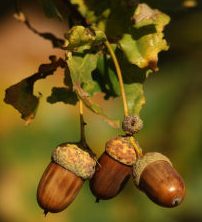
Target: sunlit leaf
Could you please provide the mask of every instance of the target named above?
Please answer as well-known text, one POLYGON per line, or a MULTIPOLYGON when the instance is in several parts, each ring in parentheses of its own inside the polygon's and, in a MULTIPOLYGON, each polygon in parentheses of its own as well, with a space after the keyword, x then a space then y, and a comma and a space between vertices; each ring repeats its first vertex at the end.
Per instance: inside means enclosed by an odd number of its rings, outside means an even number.
POLYGON ((103 32, 99 30, 94 30, 90 28, 86 28, 82 26, 74 26, 65 34, 66 44, 65 44, 68 50, 79 50, 79 48, 85 49, 89 49, 93 46, 98 45, 104 42, 106 39, 104 32, 103 32))
POLYGON ((80 56, 75 56, 69 55, 67 62, 69 68, 70 74, 73 84, 78 83, 87 91, 89 95, 93 95, 97 90, 97 86, 96 82, 92 79, 92 71, 95 70, 95 69, 97 65, 97 61, 98 55, 96 54, 89 54, 91 53, 87 54, 84 57, 80 56))
POLYGON ((143 85, 140 83, 135 83, 131 84, 125 84, 124 86, 126 93, 128 108, 130 114, 139 114, 145 102, 144 92, 143 89, 143 85))
POLYGON ((162 32, 165 26, 169 21, 169 17, 165 14, 155 9, 156 10, 151 9, 148 5, 144 4, 139 4, 132 18, 134 23, 133 27, 131 28, 130 32, 124 33, 122 39, 119 41, 121 49, 122 49, 130 63, 134 64, 141 68, 150 67, 153 71, 157 70, 158 54, 160 52, 163 50, 167 50, 168 48, 167 42, 164 38, 164 33, 162 32))
POLYGON ((99 115, 111 125, 114 127, 118 127, 118 123, 115 121, 109 119, 100 106, 93 101, 92 101, 91 97, 100 89, 96 81, 93 80, 92 76, 92 72, 96 69, 98 57, 98 54, 90 54, 90 53, 83 56, 72 56, 72 54, 68 55, 67 63, 69 68, 70 74, 73 84, 74 89, 80 98, 89 109, 98 115, 99 115))

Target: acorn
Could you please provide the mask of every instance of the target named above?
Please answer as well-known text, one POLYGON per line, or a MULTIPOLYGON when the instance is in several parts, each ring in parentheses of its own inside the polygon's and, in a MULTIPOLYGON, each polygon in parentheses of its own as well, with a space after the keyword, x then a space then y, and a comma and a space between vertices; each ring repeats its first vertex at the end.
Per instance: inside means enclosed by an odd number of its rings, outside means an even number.
POLYGON ((171 161, 165 156, 159 153, 155 152, 150 152, 152 153, 147 153, 142 157, 138 159, 134 165, 133 169, 134 181, 138 188, 146 194, 152 201, 161 206, 166 207, 174 207, 179 205, 183 201, 185 194, 185 185, 183 179, 173 167, 171 161))
POLYGON ((136 160, 136 153, 134 148, 131 142, 131 138, 129 137, 119 136, 111 139, 107 142, 105 147, 105 151, 98 160, 98 164, 96 168, 95 174, 93 176, 90 181, 90 188, 95 197, 97 202, 101 199, 104 200, 110 199, 116 196, 124 187, 124 186, 132 174, 132 166, 136 160))
POLYGON ((96 162, 89 152, 85 149, 79 143, 75 144, 65 143, 60 145, 53 151, 52 156, 52 160, 48 166, 43 174, 38 186, 37 193, 37 200, 39 205, 44 211, 45 215, 49 212, 56 213, 64 210, 67 206, 69 206, 76 197, 80 190, 85 180, 91 178, 95 171, 96 162))

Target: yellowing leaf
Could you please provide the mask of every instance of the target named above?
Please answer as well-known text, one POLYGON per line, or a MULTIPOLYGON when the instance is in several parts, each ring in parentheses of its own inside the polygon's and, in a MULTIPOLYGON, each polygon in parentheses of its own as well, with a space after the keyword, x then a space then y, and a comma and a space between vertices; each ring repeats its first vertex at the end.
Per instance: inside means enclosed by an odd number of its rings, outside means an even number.
POLYGON ((132 19, 136 28, 140 28, 144 26, 151 25, 155 25, 156 30, 157 32, 161 32, 164 30, 164 26, 168 24, 170 20, 169 16, 159 10, 150 8, 148 5, 143 3, 144 4, 139 4, 133 15, 132 19))
POLYGON ((157 70, 158 54, 160 52, 163 50, 167 50, 168 48, 167 42, 164 38, 164 33, 162 32, 165 26, 169 21, 169 17, 165 14, 157 10, 151 9, 148 5, 144 4, 139 4, 132 18, 134 23, 133 28, 131 28, 130 32, 124 34, 122 38, 119 42, 121 48, 125 54, 129 62, 136 65, 141 68, 150 67, 153 71, 157 70))
POLYGON ((66 44, 65 44, 68 50, 79 50, 80 47, 83 51, 85 49, 89 49, 93 46, 98 45, 102 43, 106 40, 106 36, 105 36, 104 32, 103 32, 99 30, 95 30, 81 26, 74 26, 65 34, 66 42, 66 44))

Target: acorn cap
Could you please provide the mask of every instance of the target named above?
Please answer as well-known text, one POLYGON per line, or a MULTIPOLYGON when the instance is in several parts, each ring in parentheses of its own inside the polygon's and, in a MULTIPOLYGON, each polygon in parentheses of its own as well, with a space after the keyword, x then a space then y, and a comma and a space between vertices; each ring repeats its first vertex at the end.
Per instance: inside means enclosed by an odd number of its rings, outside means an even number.
POLYGON ((119 136, 114 138, 113 138, 106 143, 105 148, 106 152, 113 158, 118 161, 122 163, 130 166, 134 164, 136 160, 136 153, 134 148, 131 142, 130 141, 130 137, 125 137, 119 136))
POLYGON ((157 161, 163 161, 161 160, 168 162, 172 167, 172 164, 170 160, 167 157, 160 153, 156 152, 148 152, 142 157, 138 159, 137 160, 134 165, 133 167, 133 171, 134 181, 137 186, 139 185, 140 179, 142 173, 145 168, 146 167, 150 164, 157 161))
POLYGON ((143 122, 141 118, 137 115, 130 115, 125 117, 122 123, 122 127, 123 131, 125 131, 127 134, 132 135, 140 131, 143 127, 143 122))
POLYGON ((72 172, 78 176, 84 179, 87 179, 92 177, 95 171, 95 167, 96 163, 95 159, 93 159, 87 151, 81 150, 83 149, 79 147, 79 144, 61 144, 53 151, 52 156, 52 160, 64 168, 72 172))

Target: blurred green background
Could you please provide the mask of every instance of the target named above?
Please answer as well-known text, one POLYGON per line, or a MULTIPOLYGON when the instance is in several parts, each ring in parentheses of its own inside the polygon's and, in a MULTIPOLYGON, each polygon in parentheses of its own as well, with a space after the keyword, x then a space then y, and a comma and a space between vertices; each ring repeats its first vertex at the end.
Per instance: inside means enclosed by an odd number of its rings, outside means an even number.
MULTIPOLYGON (((1 1, 0 33, 0 120, 1 124, 0 129, 0 222, 40 222, 45 221, 50 222, 54 221, 63 222, 98 221, 112 222, 133 221, 142 222, 153 221, 176 222, 202 222, 202 216, 201 204, 202 200, 202 76, 202 10, 200 1, 171 1, 147 1, 152 6, 168 13, 171 17, 171 22, 166 28, 166 37, 170 45, 170 51, 159 54, 159 71, 151 75, 144 85, 146 99, 146 103, 142 111, 141 116, 144 121, 144 129, 136 136, 144 151, 158 151, 164 153, 172 160, 175 167, 185 179, 187 194, 182 206, 172 209, 161 208, 150 201, 143 193, 138 191, 130 180, 123 191, 115 199, 95 203, 95 198, 91 195, 87 181, 76 199, 66 210, 61 213, 48 215, 45 219, 36 201, 36 191, 39 180, 50 159, 51 152, 57 144, 68 141, 75 141, 79 139, 79 120, 78 107, 69 106, 60 103, 53 105, 46 103, 46 96, 50 95, 52 85, 62 86, 63 82, 61 69, 57 74, 37 83, 35 89, 36 94, 40 91, 43 95, 36 119, 30 126, 26 127, 20 118, 19 113, 10 106, 3 103, 4 91, 7 87, 34 73, 37 69, 39 64, 47 62, 50 54, 62 55, 60 51, 51 48, 51 44, 30 32, 26 27, 14 20, 12 16, 13 10, 9 2, 1 1), (189 2, 194 3, 194 7, 184 7, 189 2)), ((87 123, 87 138, 90 146, 97 152, 98 156, 103 152, 105 142, 110 138, 121 133, 109 126, 98 117, 86 111, 85 116, 87 123)), ((23 6, 24 10, 29 17, 35 27, 42 31, 52 31, 60 37, 66 28, 63 24, 56 20, 52 20, 45 17, 41 8, 33 1, 28 1, 23 6)), ((121 102, 116 98, 106 102, 101 96, 96 96, 97 100, 112 117, 119 118, 122 114, 121 102)))

